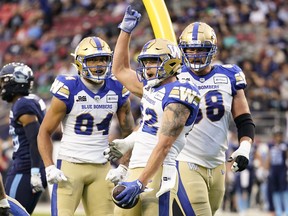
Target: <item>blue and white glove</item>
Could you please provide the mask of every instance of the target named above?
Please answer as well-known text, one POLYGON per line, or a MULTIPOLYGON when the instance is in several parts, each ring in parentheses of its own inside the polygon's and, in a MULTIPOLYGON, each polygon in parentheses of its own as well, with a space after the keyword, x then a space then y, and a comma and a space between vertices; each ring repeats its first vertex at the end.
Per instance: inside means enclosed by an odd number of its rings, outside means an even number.
POLYGON ((32 189, 33 194, 34 193, 41 192, 45 191, 45 187, 44 189, 43 184, 41 178, 40 169, 38 168, 31 168, 31 176, 30 181, 32 189))
POLYGON ((137 196, 145 190, 143 190, 143 185, 138 179, 132 182, 121 182, 120 185, 123 185, 127 187, 116 197, 116 198, 120 206, 121 204, 124 208, 126 206, 137 196))
POLYGON ((51 165, 45 168, 46 174, 46 178, 48 183, 51 184, 57 183, 63 181, 67 181, 67 178, 62 171, 57 168, 56 167, 55 165, 51 165))
POLYGON ((118 28, 119 28, 127 33, 129 33, 130 34, 137 25, 141 17, 141 14, 137 11, 132 9, 130 5, 129 5, 126 10, 124 17, 122 21, 118 26, 118 28))
POLYGON ((234 152, 233 152, 228 160, 228 162, 232 162, 234 159, 231 169, 233 172, 240 172, 246 169, 249 163, 249 156, 251 147, 251 143, 250 142, 245 140, 241 142, 239 148, 234 152))
POLYGON ((110 169, 105 179, 108 180, 109 180, 116 185, 117 184, 120 182, 125 181, 125 180, 127 177, 127 172, 128 168, 124 165, 120 164, 116 169, 110 169))

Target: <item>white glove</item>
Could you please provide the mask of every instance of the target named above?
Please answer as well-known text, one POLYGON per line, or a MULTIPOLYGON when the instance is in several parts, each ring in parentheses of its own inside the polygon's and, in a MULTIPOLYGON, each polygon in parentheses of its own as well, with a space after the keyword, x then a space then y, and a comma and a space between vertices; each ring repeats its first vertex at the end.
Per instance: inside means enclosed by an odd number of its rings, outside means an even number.
POLYGON ((266 180, 269 174, 269 171, 262 167, 258 167, 260 168, 256 169, 255 175, 256 175, 257 180, 261 181, 262 182, 266 180))
POLYGON ((161 185, 160 189, 156 194, 157 199, 159 197, 163 194, 169 191, 175 187, 177 176, 177 170, 175 166, 167 165, 163 165, 162 175, 161 180, 161 185))
POLYGON ((4 198, 0 200, 0 208, 10 208, 10 205, 7 198, 4 198))
POLYGON ((7 198, 3 198, 5 199, 1 199, 0 202, 0 215, 3 216, 7 216, 11 215, 10 212, 10 206, 8 202, 7 198))
POLYGON ((67 181, 67 179, 63 172, 57 168, 56 167, 55 165, 51 165, 45 168, 46 174, 47 182, 51 184, 57 183, 63 181, 67 181))
POLYGON ((119 181, 120 182, 125 181, 125 180, 127 177, 127 172, 128 168, 124 165, 120 164, 116 169, 110 169, 107 175, 106 176, 105 180, 109 180, 116 185, 117 185, 119 181))
POLYGON ((249 141, 245 140, 241 142, 239 148, 234 152, 233 152, 228 160, 228 162, 233 162, 231 161, 235 160, 232 165, 231 170, 234 172, 238 172, 242 171, 247 168, 249 161, 249 156, 251 147, 251 143, 249 141))
POLYGON ((132 149, 133 149, 134 145, 135 139, 137 136, 137 132, 132 132, 131 134, 124 139, 116 139, 109 143, 109 147, 105 149, 103 153, 105 158, 109 161, 113 161, 114 162, 118 160, 120 158, 127 152, 132 149))
POLYGON ((45 191, 45 190, 43 186, 41 178, 40 169, 38 168, 31 168, 31 176, 30 181, 32 188, 32 192, 34 193, 41 192, 45 191))

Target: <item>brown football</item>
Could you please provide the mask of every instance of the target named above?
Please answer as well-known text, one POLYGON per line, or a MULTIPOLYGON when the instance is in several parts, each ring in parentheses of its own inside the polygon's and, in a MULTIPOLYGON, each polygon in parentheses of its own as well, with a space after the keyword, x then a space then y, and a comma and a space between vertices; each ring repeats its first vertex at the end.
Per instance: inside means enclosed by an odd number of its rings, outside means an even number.
POLYGON ((123 206, 119 204, 119 200, 116 199, 117 196, 124 190, 125 190, 126 186, 122 185, 117 185, 113 188, 112 193, 112 199, 115 204, 116 205, 121 208, 128 209, 132 208, 138 203, 139 199, 139 195, 138 195, 125 206, 123 208, 123 206))
POLYGON ((126 187, 123 185, 117 185, 113 188, 112 195, 115 200, 116 200, 117 195, 119 195, 126 187))

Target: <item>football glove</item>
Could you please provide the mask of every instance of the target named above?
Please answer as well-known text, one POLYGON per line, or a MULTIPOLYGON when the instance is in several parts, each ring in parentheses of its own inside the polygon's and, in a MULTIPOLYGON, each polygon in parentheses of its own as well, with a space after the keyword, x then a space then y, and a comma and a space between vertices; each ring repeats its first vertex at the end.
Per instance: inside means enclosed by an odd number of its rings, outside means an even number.
POLYGON ((119 28, 127 33, 129 33, 130 34, 137 25, 141 17, 141 14, 137 11, 132 9, 130 5, 129 5, 126 10, 124 17, 122 21, 118 26, 118 28, 119 28))
POLYGON ((57 183, 63 181, 67 181, 67 179, 63 172, 54 165, 51 165, 45 168, 47 181, 50 184, 52 184, 57 183))
POLYGON ((116 185, 120 182, 125 181, 125 180, 127 176, 127 172, 128 168, 124 165, 120 164, 116 169, 110 169, 105 179, 108 180, 109 180, 116 185))
POLYGON ((31 168, 31 176, 30 181, 32 188, 32 192, 34 193, 41 192, 45 191, 45 190, 43 186, 41 178, 40 169, 38 168, 31 168))
POLYGON ((169 191, 175 187, 177 176, 177 170, 175 166, 167 165, 163 165, 162 175, 161 180, 161 186, 159 190, 156 194, 156 196, 157 198, 161 196, 163 194, 169 191))
POLYGON ((138 179, 132 182, 121 182, 120 185, 123 185, 127 187, 120 193, 120 194, 116 196, 116 200, 117 200, 119 205, 122 205, 122 207, 128 206, 130 202, 137 196, 144 191, 142 190, 143 186, 143 185, 138 179))
POLYGON ((11 208, 7 207, 6 208, 0 207, 0 215, 3 216, 10 216, 10 215, 9 212, 10 214, 10 209, 11 208))
POLYGON ((234 172, 240 172, 247 168, 249 161, 249 156, 251 147, 251 143, 250 142, 245 140, 241 142, 239 148, 234 152, 233 152, 228 160, 228 162, 230 162, 234 161, 232 165, 231 170, 234 172))
POLYGON ((109 161, 113 161, 114 162, 121 158, 125 153, 132 149, 133 149, 136 136, 137 136, 137 132, 132 132, 131 134, 124 139, 116 139, 109 143, 109 147, 106 149, 105 149, 103 153, 105 158, 109 161))
POLYGON ((10 206, 8 202, 7 198, 3 198, 5 199, 1 199, 0 202, 0 215, 3 216, 9 216, 10 214, 9 215, 10 210, 10 206))

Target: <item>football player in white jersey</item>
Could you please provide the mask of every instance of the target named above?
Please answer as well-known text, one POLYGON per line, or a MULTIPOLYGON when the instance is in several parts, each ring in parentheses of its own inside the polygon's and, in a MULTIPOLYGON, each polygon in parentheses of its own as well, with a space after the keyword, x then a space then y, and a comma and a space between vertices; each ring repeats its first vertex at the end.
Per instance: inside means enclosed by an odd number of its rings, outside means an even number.
POLYGON ((119 82, 111 76, 112 51, 106 42, 98 37, 85 37, 75 49, 74 58, 74 62, 78 70, 79 76, 71 76, 59 75, 55 80, 50 90, 53 95, 52 101, 49 109, 44 119, 38 135, 38 147, 46 168, 46 174, 47 180, 50 184, 54 184, 52 195, 51 211, 53 216, 60 215, 73 215, 78 206, 81 199, 85 210, 86 215, 92 216, 107 215, 113 215, 113 210, 114 206, 110 196, 113 185, 111 182, 105 181, 105 176, 111 167, 103 155, 103 150, 108 147, 108 137, 110 125, 113 116, 116 112, 118 118, 120 127, 124 137, 132 132, 134 125, 133 117, 130 110, 129 91, 119 82), (53 148, 51 140, 51 136, 59 124, 62 123, 63 135, 59 149, 56 166, 53 162, 52 155, 53 148))
MULTIPOLYGON (((116 44, 113 62, 112 71, 120 82, 131 92, 141 98, 142 113, 143 117, 139 129, 133 133, 135 142, 129 164, 128 178, 127 182, 119 182, 127 187, 115 198, 119 207, 115 207, 114 214, 118 216, 123 215, 130 216, 173 215, 172 208, 173 203, 177 202, 177 182, 178 178, 175 159, 185 144, 185 135, 192 127, 198 112, 200 97, 196 86, 186 81, 182 82, 177 80, 176 75, 180 72, 182 57, 180 50, 176 44, 164 39, 156 39, 148 41, 143 47, 141 52, 138 57, 139 67, 136 72, 130 68, 129 46, 131 37, 131 32, 137 25, 141 15, 129 6, 119 27, 121 31, 116 44), (140 200, 132 209, 122 209, 133 204, 140 193, 140 200), (152 191, 142 193, 146 187, 155 189, 152 191), (165 166, 161 165, 165 162, 165 166)), ((190 208, 185 210, 193 216, 193 211, 189 202, 190 208)), ((179 206, 181 213, 185 213, 183 207, 179 206)))
POLYGON ((179 46, 184 56, 184 64, 182 68, 182 72, 178 75, 179 80, 184 80, 191 81, 197 85, 201 95, 200 109, 192 131, 187 135, 187 143, 177 158, 179 162, 179 170, 182 182, 186 191, 193 208, 197 216, 209 216, 214 215, 216 211, 221 205, 225 189, 225 152, 228 147, 227 141, 229 125, 232 116, 238 129, 239 148, 230 156, 229 161, 233 161, 232 171, 239 172, 245 169, 248 166, 250 149, 254 138, 255 128, 244 92, 244 88, 247 86, 244 74, 240 68, 236 65, 211 65, 212 61, 216 54, 217 50, 217 41, 215 32, 210 26, 202 22, 194 22, 186 27, 179 38, 179 46))

